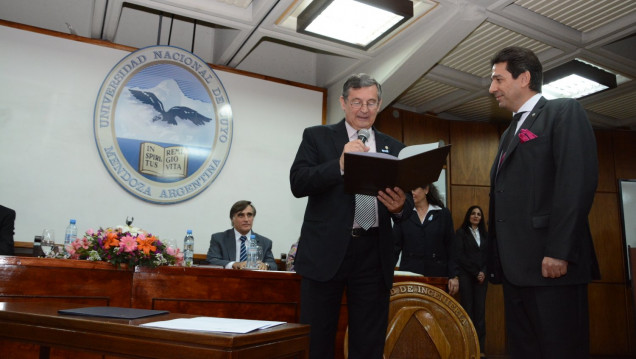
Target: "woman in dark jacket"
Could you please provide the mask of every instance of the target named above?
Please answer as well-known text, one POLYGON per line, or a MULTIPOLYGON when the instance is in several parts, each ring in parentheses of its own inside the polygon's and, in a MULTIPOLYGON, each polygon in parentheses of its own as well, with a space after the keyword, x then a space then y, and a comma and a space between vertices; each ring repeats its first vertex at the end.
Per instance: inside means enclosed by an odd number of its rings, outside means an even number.
POLYGON ((412 272, 431 277, 449 277, 448 290, 451 295, 456 294, 459 288, 458 273, 458 267, 456 261, 456 243, 454 237, 454 228, 450 211, 444 205, 434 184, 430 184, 411 191, 415 204, 414 213, 407 220, 397 223, 394 227, 395 249, 396 263, 401 251, 400 270, 412 272))
POLYGON ((465 215, 463 223, 457 230, 456 235, 459 249, 458 253, 460 293, 460 300, 461 304, 472 320, 478 334, 481 350, 483 353, 485 342, 485 307, 487 287, 486 273, 487 255, 487 234, 485 222, 482 209, 478 206, 474 205, 469 208, 465 215))

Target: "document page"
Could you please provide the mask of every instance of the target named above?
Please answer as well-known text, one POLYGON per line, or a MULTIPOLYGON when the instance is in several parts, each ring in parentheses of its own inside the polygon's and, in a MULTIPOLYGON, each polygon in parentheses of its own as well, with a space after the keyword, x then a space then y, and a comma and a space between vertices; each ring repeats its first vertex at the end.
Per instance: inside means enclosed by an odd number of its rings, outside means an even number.
POLYGON ((239 319, 212 317, 196 317, 194 318, 183 318, 171 320, 152 322, 141 324, 141 326, 168 329, 193 331, 212 332, 237 333, 241 334, 260 329, 264 329, 283 324, 286 322, 270 321, 266 321, 239 319))

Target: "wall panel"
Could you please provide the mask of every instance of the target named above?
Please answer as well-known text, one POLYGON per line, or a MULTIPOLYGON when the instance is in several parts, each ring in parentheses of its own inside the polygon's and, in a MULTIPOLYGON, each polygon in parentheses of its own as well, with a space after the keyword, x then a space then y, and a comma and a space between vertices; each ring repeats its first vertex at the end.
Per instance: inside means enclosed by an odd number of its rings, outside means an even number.
POLYGON ((497 152, 499 137, 498 131, 496 126, 485 123, 450 122, 450 139, 452 146, 451 150, 452 168, 451 184, 486 186, 490 186, 490 172, 492 164, 497 152))
POLYGON ((610 283, 625 283, 626 277, 626 270, 623 249, 623 241, 621 233, 621 228, 618 199, 616 193, 603 193, 597 192, 594 201, 589 217, 591 232, 601 272, 601 282, 610 283))
POLYGON ((636 131, 614 131, 613 152, 616 170, 616 179, 636 179, 636 131))
POLYGON ((602 192, 617 192, 617 182, 615 176, 613 149, 613 137, 611 131, 603 130, 597 130, 595 133, 597 143, 599 167, 599 183, 598 181, 597 191, 602 192))

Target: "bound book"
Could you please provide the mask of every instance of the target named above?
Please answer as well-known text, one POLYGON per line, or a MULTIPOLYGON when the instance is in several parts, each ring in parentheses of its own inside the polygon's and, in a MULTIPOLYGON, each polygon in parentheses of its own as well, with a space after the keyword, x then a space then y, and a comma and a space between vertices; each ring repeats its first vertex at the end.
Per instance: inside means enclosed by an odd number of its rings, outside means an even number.
POLYGON ((58 310, 58 313, 68 315, 89 316, 124 319, 135 319, 164 314, 168 314, 170 311, 160 310, 153 310, 133 308, 123 307, 114 307, 106 306, 104 307, 88 307, 64 309, 58 310))
POLYGON ((377 196, 378 191, 388 188, 399 187, 405 192, 437 181, 445 164, 451 145, 440 146, 436 143, 430 144, 409 146, 404 148, 397 157, 384 153, 357 152, 345 153, 345 169, 344 173, 345 191, 349 193, 377 196))

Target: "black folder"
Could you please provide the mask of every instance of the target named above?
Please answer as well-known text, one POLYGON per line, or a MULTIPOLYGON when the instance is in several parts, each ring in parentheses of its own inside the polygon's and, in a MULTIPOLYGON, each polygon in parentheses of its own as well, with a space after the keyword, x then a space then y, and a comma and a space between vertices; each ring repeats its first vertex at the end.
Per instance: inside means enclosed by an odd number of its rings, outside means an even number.
POLYGON ((437 181, 445 164, 451 145, 446 145, 411 156, 400 159, 385 153, 356 152, 344 153, 345 166, 344 183, 345 191, 349 193, 377 196, 379 190, 383 190, 387 188, 401 187, 405 192, 437 181))
POLYGON ((124 319, 135 319, 170 313, 169 311, 161 310, 153 310, 133 308, 121 307, 104 306, 102 307, 89 307, 66 309, 58 310, 59 314, 75 315, 82 316, 89 316, 124 319))

